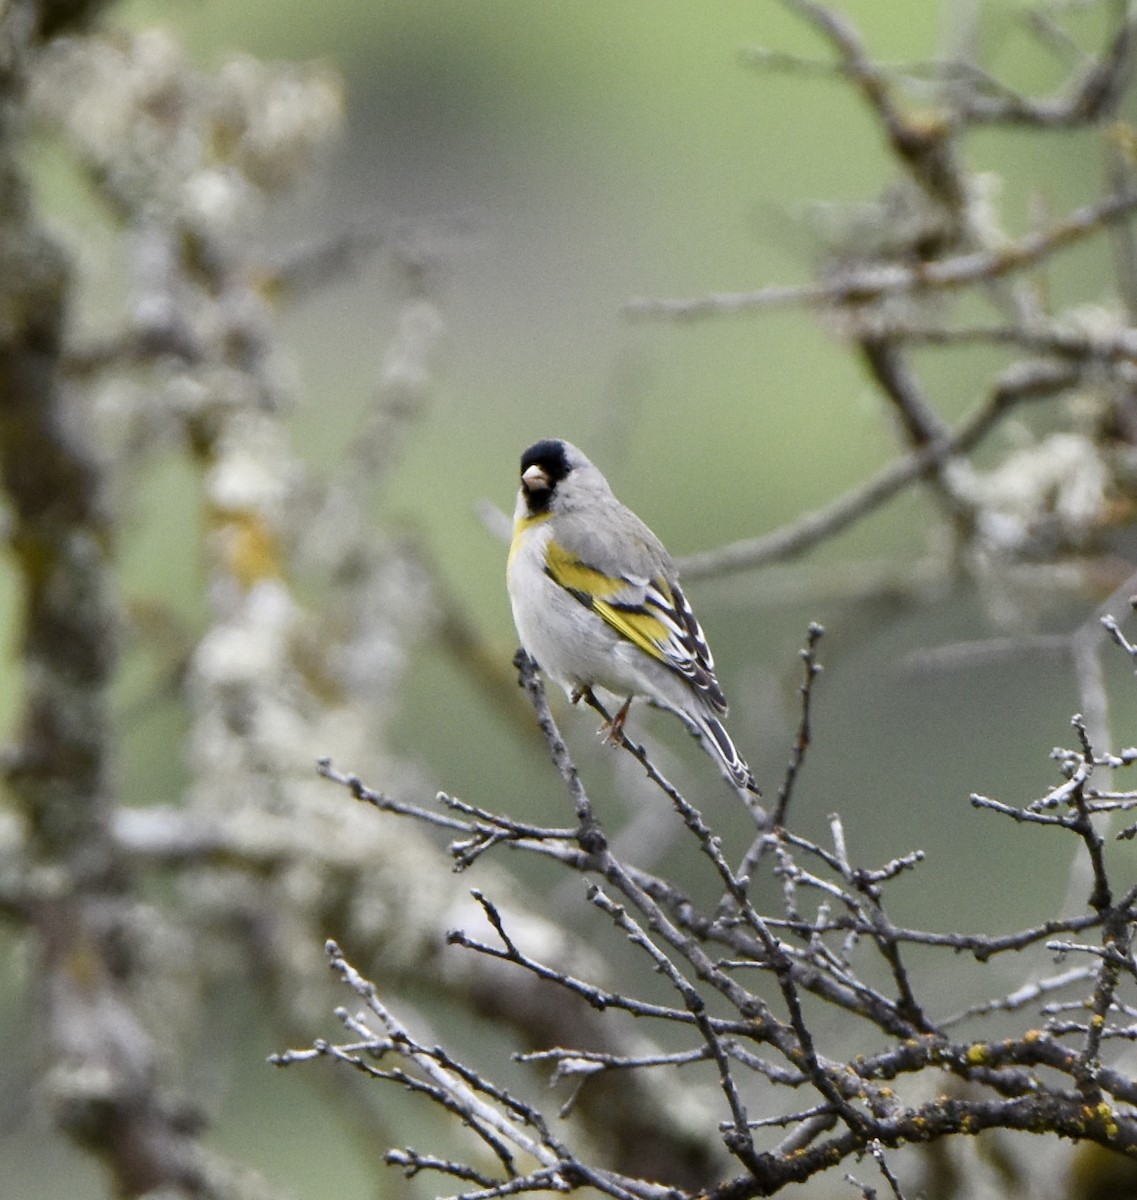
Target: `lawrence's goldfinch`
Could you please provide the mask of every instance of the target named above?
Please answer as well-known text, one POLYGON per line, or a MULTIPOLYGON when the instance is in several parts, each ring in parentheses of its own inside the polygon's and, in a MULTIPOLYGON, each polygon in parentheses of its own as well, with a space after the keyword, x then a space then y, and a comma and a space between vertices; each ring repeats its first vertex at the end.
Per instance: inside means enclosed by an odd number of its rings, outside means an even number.
POLYGON ((683 594, 673 562, 658 538, 637 516, 617 500, 603 475, 578 448, 563 440, 551 439, 532 444, 521 457, 519 489, 506 577, 515 624, 524 649, 551 678, 563 686, 574 703, 599 686, 623 702, 610 725, 611 737, 618 739, 632 699, 638 696, 677 715, 719 764, 729 782, 738 789, 758 793, 752 773, 735 748, 719 717, 727 713, 727 703, 714 672, 714 661, 702 631, 683 594))

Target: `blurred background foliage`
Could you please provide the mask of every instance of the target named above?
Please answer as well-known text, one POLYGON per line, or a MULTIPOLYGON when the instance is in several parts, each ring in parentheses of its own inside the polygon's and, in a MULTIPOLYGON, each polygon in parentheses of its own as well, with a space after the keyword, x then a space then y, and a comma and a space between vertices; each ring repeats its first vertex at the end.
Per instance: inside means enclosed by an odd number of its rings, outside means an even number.
MULTIPOLYGON (((570 5, 514 0, 287 1, 128 0, 110 11, 110 23, 171 28, 193 58, 213 67, 237 51, 271 59, 323 59, 343 76, 347 128, 328 165, 258 231, 270 256, 302 240, 373 221, 387 242, 348 276, 283 313, 293 445, 318 473, 332 474, 368 412, 382 355, 404 296, 399 258, 427 274, 448 326, 445 364, 429 404, 405 422, 397 465, 378 499, 374 521, 418 540, 454 602, 507 668, 515 644, 504 589, 504 549, 479 514, 482 502, 511 510, 519 451, 539 436, 566 436, 583 447, 678 556, 776 528, 829 501, 891 459, 890 415, 859 364, 818 316, 797 309, 684 323, 628 318, 624 306, 637 296, 688 296, 811 279, 824 230, 843 219, 828 206, 870 202, 895 175, 872 118, 839 81, 757 70, 742 59, 751 46, 824 56, 816 36, 777 6, 733 0, 574 0, 570 5)), ((973 590, 933 589, 924 604, 885 595, 863 604, 842 597, 841 579, 855 592, 859 565, 891 561, 899 577, 937 546, 938 524, 927 500, 911 493, 793 566, 700 582, 691 588, 733 704, 731 727, 764 784, 776 780, 790 750, 802 636, 810 619, 827 624, 814 739, 796 817, 812 833, 839 809, 860 858, 878 862, 919 846, 929 862, 894 889, 894 918, 935 926, 950 896, 953 926, 995 931, 1049 916, 1068 846, 974 813, 966 798, 974 789, 1018 803, 1052 782, 1047 750, 1066 743, 1079 692, 1067 657, 1022 651, 944 667, 919 658, 924 649, 1006 633, 973 590)), ((270 1071, 248 998, 236 987, 214 1005, 227 1050, 208 1056, 215 1141, 300 1197, 373 1195, 376 1146, 355 1146, 328 1116, 308 1075, 270 1071)), ((541 748, 438 641, 419 645, 395 726, 396 751, 422 766, 420 799, 439 787, 519 816, 565 819, 564 798, 541 748)), ((198 488, 172 450, 133 481, 121 550, 126 590, 202 631, 198 488)), ((1065 69, 1025 34, 1015 0, 938 5, 897 0, 843 2, 878 59, 909 62, 947 53, 978 6, 983 64, 1031 95, 1056 87, 1065 69)), ((975 134, 966 147, 972 164, 1000 177, 995 203, 1012 231, 1100 195, 1105 147, 1095 135, 1013 134, 975 134)), ((129 656, 119 689, 124 803, 176 798, 187 778, 181 701, 141 656, 129 656)), ((24 1095, 31 1067, 20 1055, 15 1069, 1 1072, 3 1193, 10 1200, 101 1194, 96 1170, 53 1135, 24 1095)), ((37 160, 41 194, 90 273, 76 323, 97 331, 106 289, 122 288, 106 218, 48 145, 37 160)), ((1010 353, 974 348, 924 353, 917 365, 942 414, 958 420, 1010 353)), ((1107 246, 1097 244, 1065 253, 1046 272, 1055 299, 1095 301, 1112 278, 1107 246)), ((1103 595, 1038 596, 1024 627, 1061 633, 1083 623, 1103 595)), ((664 719, 644 718, 682 783, 704 784, 708 765, 664 719)), ((1121 742, 1135 715, 1128 665, 1105 655, 1121 742)), ((563 722, 586 770, 610 752, 595 746, 592 716, 568 711, 563 722)), ((597 802, 613 828, 632 820, 618 789, 596 776, 597 802)), ((1086 47, 1099 44, 1105 5, 1069 17, 1086 47)), ((745 825, 725 790, 708 801, 724 830, 745 825)), ((26 1023, 8 1002, 2 1016, 9 1044, 26 1023)), ((26 967, 10 943, 5 978, 16 984, 26 967)), ((1017 422, 1042 431, 1052 418, 1045 405, 1017 422)), ((10 674, 0 690, 7 715, 19 690, 10 674)), ((671 819, 656 795, 650 823, 671 819)))

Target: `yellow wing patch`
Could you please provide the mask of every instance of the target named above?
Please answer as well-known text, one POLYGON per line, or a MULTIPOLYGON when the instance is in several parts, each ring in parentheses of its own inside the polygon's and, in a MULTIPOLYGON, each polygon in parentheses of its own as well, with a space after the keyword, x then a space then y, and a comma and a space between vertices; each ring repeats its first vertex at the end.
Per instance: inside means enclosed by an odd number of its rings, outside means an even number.
POLYGON ((643 611, 628 611, 617 609, 603 601, 594 600, 592 608, 619 632, 651 656, 665 662, 667 661, 662 648, 662 640, 668 634, 663 622, 643 611))
POLYGON ((618 606, 618 597, 632 586, 628 580, 612 577, 586 563, 551 539, 546 549, 546 569, 553 580, 570 592, 599 615, 620 634, 656 659, 667 662, 663 647, 669 631, 662 621, 643 608, 618 606))
POLYGON ((609 576, 585 563, 575 555, 565 549, 554 540, 550 539, 546 551, 546 568, 553 579, 563 587, 591 600, 611 599, 627 588, 626 580, 609 576))

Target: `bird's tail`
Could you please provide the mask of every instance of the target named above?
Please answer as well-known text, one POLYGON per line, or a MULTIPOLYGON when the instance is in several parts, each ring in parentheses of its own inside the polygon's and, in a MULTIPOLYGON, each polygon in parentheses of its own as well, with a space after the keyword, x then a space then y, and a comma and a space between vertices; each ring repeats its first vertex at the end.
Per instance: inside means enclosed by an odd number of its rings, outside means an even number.
POLYGON ((718 761, 727 779, 738 789, 758 796, 762 794, 748 765, 738 752, 724 726, 716 716, 708 713, 699 713, 694 716, 693 729, 708 753, 718 761))

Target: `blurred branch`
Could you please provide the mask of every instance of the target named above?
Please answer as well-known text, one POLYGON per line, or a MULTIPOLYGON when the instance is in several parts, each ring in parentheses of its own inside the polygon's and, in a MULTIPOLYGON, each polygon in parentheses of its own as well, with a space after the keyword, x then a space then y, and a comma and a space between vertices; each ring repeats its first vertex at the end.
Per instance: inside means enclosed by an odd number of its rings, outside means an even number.
MULTIPOLYGON (((198 1118, 174 1100, 157 1073, 154 1038, 141 1019, 133 992, 140 967, 130 933, 135 913, 129 866, 114 836, 113 735, 108 692, 117 661, 118 612, 111 571, 113 530, 106 504, 104 473, 91 448, 91 437, 62 385, 63 337, 71 279, 69 265, 34 215, 22 169, 16 102, 26 87, 29 62, 37 46, 20 38, 34 5, 14 3, 0 13, 0 39, 6 50, 0 88, 0 306, 0 476, 11 513, 10 543, 21 583, 23 710, 19 739, 7 765, 7 783, 29 831, 22 903, 35 937, 43 1021, 50 1050, 45 1080, 57 1125, 104 1163, 118 1195, 163 1194, 214 1199, 254 1195, 254 1180, 237 1178, 200 1146, 198 1118)), ((51 32, 94 11, 99 6, 73 4, 40 13, 40 32, 51 32)))
POLYGON ((1047 398, 1072 386, 1079 376, 1076 368, 1042 361, 1018 364, 1004 372, 988 398, 954 433, 894 461, 871 480, 855 488, 830 505, 764 537, 741 541, 680 560, 680 567, 687 579, 747 569, 796 556, 853 524, 950 459, 971 451, 1016 403, 1047 398))
POLYGON ((938 120, 923 113, 919 119, 911 119, 894 100, 888 79, 873 63, 854 25, 835 10, 814 0, 783 0, 783 5, 813 25, 830 41, 841 60, 845 77, 870 107, 886 135, 894 155, 930 197, 935 197, 947 210, 962 211, 965 205, 966 184, 952 147, 950 122, 938 120))
POLYGON ((852 81, 892 135, 893 147, 903 152, 905 139, 897 132, 911 134, 910 119, 904 116, 890 96, 892 86, 934 82, 951 101, 945 123, 983 123, 1036 126, 1042 128, 1074 128, 1106 119, 1114 113, 1131 75, 1137 18, 1127 11, 1125 0, 1110 0, 1114 14, 1112 34, 1098 58, 1084 54, 1065 30, 1041 8, 1026 9, 1021 17, 1041 42, 1055 49, 1074 67, 1059 96, 1041 99, 1024 97, 973 63, 959 60, 883 64, 870 58, 853 25, 827 6, 810 0, 783 0, 784 6, 801 15, 829 40, 838 56, 835 62, 819 62, 765 48, 748 50, 746 60, 762 68, 803 74, 838 75, 852 81))
POLYGON ((982 283, 995 281, 1044 263, 1050 256, 1137 212, 1137 195, 1129 190, 1083 205, 1046 230, 1028 233, 993 250, 970 251, 912 266, 895 263, 857 267, 841 271, 818 283, 774 286, 744 293, 714 293, 690 299, 637 298, 628 302, 627 311, 634 317, 666 317, 685 320, 788 306, 823 306, 857 305, 888 297, 951 291, 982 283))
MULTIPOLYGON (((913 484, 925 484, 938 503, 946 536, 939 539, 943 579, 971 575, 1003 621, 1014 611, 1014 574, 1043 566, 1068 567, 1079 557, 1086 564, 1076 585, 1091 590, 1112 585, 1118 573, 1086 553, 1129 516, 1134 494, 1129 447, 1137 441, 1137 349, 1125 308, 1132 288, 1133 134, 1121 123, 1108 131, 1107 194, 1089 199, 1060 219, 1014 235, 1002 227, 986 180, 968 164, 966 135, 975 124, 1074 128, 1099 125, 1112 116, 1131 81, 1137 16, 1129 4, 1107 4, 1108 28, 1100 53, 1077 60, 1059 99, 1034 101, 1018 95, 971 62, 889 65, 877 63, 853 22, 820 0, 784 0, 784 5, 824 38, 835 58, 828 66, 775 51, 750 55, 757 65, 811 74, 824 69, 850 85, 878 125, 898 172, 882 197, 831 235, 813 282, 683 299, 633 299, 630 315, 687 320, 785 306, 816 307, 830 329, 851 343, 896 419, 899 455, 873 477, 782 529, 689 556, 680 564, 688 578, 742 571, 801 556, 881 508, 913 484), (942 415, 943 402, 916 370, 918 351, 984 343, 1005 347, 1017 357, 990 379, 984 400, 955 427, 942 415), (1026 277, 1078 242, 1108 237, 1122 304, 1108 298, 1053 314, 1026 277), (1018 452, 991 451, 989 435, 1027 401, 1053 398, 1071 402, 1049 419, 1055 425, 1081 414, 1070 435, 1056 435, 1018 452), (964 298, 997 308, 997 320, 952 319, 964 298), (974 462, 981 445, 999 464, 980 472, 974 462), (925 104, 916 107, 908 95, 918 81, 925 104)), ((1059 15, 1040 13, 1042 36, 1053 40, 1059 15)))
MULTIPOLYGON (((977 90, 966 94, 961 106, 962 115, 972 123, 1018 124, 1048 128, 1072 128, 1109 118, 1115 111, 1131 78, 1137 23, 1137 15, 1124 0, 1112 0, 1114 32, 1100 56, 1084 64, 1079 63, 1062 96, 1051 99, 1031 100, 1004 90, 994 96, 977 90)), ((1056 27, 1039 12, 1034 14, 1036 29, 1045 37, 1056 27)))

